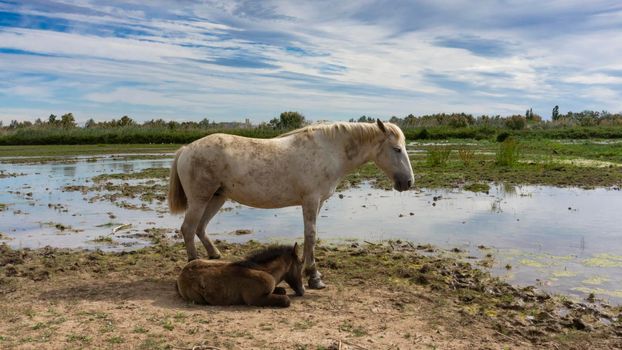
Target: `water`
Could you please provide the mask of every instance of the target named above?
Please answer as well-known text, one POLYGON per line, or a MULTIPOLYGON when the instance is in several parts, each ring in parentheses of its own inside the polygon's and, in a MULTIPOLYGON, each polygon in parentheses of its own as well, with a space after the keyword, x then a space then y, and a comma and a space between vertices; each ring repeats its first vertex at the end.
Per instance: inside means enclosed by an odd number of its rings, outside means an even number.
MULTIPOLYGON (((595 292, 597 296, 616 303, 622 302, 622 264, 619 217, 622 207, 622 196, 619 191, 604 189, 589 190, 540 186, 524 186, 513 188, 494 185, 489 194, 466 192, 455 190, 425 190, 401 193, 379 190, 364 185, 334 196, 325 203, 318 220, 318 237, 325 242, 364 241, 400 239, 423 244, 429 243, 444 248, 460 248, 465 253, 456 254, 466 259, 492 254, 495 260, 492 272, 518 284, 538 284, 546 289, 584 298, 589 292, 595 292)), ((168 167, 171 159, 125 159, 101 157, 94 162, 83 157, 67 163, 19 164, 0 164, 0 171, 24 175, 0 178, 0 202, 7 205, 0 213, 0 232, 10 238, 6 243, 17 248, 46 246, 116 250, 131 249, 149 244, 138 236, 147 228, 163 228, 172 233, 181 225, 181 216, 168 214, 165 202, 147 203, 145 210, 125 209, 105 200, 91 200, 96 194, 62 190, 67 185, 91 185, 91 178, 99 174, 136 172, 148 168, 168 167), (115 241, 122 244, 112 245, 93 242, 96 237, 111 236, 112 227, 131 222, 132 228, 121 230, 113 236, 115 241), (71 228, 60 231, 57 223, 71 228)), ((303 230, 301 209, 297 207, 269 210, 255 209, 228 202, 207 228, 211 237, 235 242, 253 239, 261 241, 302 241, 303 230), (249 229, 253 233, 246 235, 232 234, 237 229, 249 229)), ((126 199, 129 204, 143 205, 139 199, 126 199)))

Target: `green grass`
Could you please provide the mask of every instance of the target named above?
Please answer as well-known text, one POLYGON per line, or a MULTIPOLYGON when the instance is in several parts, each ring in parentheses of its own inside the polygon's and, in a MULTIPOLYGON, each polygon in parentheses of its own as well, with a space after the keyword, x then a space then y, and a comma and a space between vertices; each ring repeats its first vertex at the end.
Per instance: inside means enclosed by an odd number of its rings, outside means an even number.
MULTIPOLYGON (((601 140, 587 140, 571 143, 549 140, 520 140, 520 161, 512 162, 513 166, 498 166, 497 161, 497 152, 501 146, 499 142, 483 140, 475 142, 469 141, 467 146, 462 140, 453 140, 443 141, 436 144, 424 143, 415 143, 408 148, 420 151, 410 155, 415 177, 415 186, 419 188, 453 188, 465 186, 472 190, 484 191, 485 187, 473 186, 474 184, 505 183, 516 185, 527 184, 534 184, 560 186, 574 186, 587 188, 617 186, 622 186, 622 167, 615 165, 622 164, 622 143, 600 144, 601 140), (429 161, 428 150, 440 147, 455 149, 468 147, 473 153, 473 159, 469 166, 465 165, 458 152, 450 153, 444 166, 440 168, 429 161), (575 159, 592 161, 611 162, 613 166, 580 166, 564 162, 575 159)), ((368 163, 346 177, 339 188, 355 185, 366 180, 370 181, 378 187, 388 189, 392 188, 392 182, 372 163, 368 163)))
POLYGON ((444 146, 436 146, 430 147, 427 151, 427 161, 428 165, 434 167, 441 166, 441 167, 446 165, 448 160, 451 153, 451 148, 444 146))
POLYGON ((462 148, 458 149, 458 155, 464 166, 469 166, 473 163, 474 159, 475 153, 472 149, 466 148, 462 148))
POLYGON ((270 129, 172 129, 168 128, 128 126, 129 127, 103 128, 91 128, 87 129, 81 128, 66 129, 58 128, 29 128, 6 132, 0 135, 0 145, 68 145, 101 144, 126 144, 131 143, 154 144, 185 144, 213 133, 224 132, 237 135, 250 137, 265 138, 277 136, 283 131, 270 129))
POLYGON ((70 342, 74 342, 89 343, 92 341, 92 337, 91 336, 76 334, 71 334, 67 336, 67 341, 70 342))
POLYGON ((125 342, 124 338, 120 336, 115 336, 108 338, 106 341, 111 344, 120 344, 125 342))
MULTIPOLYGON (((195 129, 159 127, 128 126, 109 128, 74 128, 70 129, 34 127, 14 130, 5 130, 0 132, 0 145, 83 145, 140 143, 145 144, 186 144, 212 133, 220 132, 249 137, 264 138, 274 137, 284 132, 283 130, 275 130, 268 128, 229 129, 195 129)), ((523 139, 589 139, 593 138, 614 139, 622 139, 622 126, 565 127, 544 124, 532 126, 530 129, 512 130, 506 128, 481 125, 454 128, 449 126, 423 127, 403 127, 404 134, 408 140, 440 140, 457 139, 494 140, 499 133, 506 132, 513 136, 523 139)))
POLYGON ((115 242, 111 236, 99 236, 92 240, 92 241, 96 243, 100 243, 111 244, 115 242))
POLYGON ((48 145, 0 146, 0 157, 43 157, 66 156, 91 155, 123 153, 170 153, 175 151, 182 145, 178 144, 100 144, 90 145, 48 145))

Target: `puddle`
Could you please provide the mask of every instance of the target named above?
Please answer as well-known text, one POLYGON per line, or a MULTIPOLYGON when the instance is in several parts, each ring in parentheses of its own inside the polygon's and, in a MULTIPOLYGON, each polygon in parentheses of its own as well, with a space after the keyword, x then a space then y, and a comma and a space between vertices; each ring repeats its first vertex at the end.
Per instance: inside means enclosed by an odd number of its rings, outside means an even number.
MULTIPOLYGON (((463 255, 481 258, 492 253, 492 272, 518 284, 537 284, 547 289, 581 298, 592 292, 598 297, 617 303, 622 302, 622 244, 619 214, 622 209, 622 196, 619 191, 604 189, 589 190, 540 186, 492 186, 488 194, 448 190, 425 190, 400 193, 373 189, 366 184, 334 196, 325 203, 318 220, 318 237, 325 242, 368 241, 399 239, 446 248, 459 248, 463 255)), ((40 247, 44 246, 94 248, 109 250, 131 249, 149 244, 144 239, 146 229, 159 228, 172 235, 181 224, 181 216, 168 214, 165 202, 156 200, 145 204, 138 198, 122 198, 116 204, 105 200, 88 202, 94 193, 62 190, 67 186, 92 186, 92 177, 104 174, 138 172, 146 169, 170 166, 171 159, 120 159, 116 157, 90 157, 77 158, 71 163, 0 164, 0 172, 20 175, 0 178, 0 240, 14 247, 40 247)), ((251 208, 228 202, 209 225, 208 232, 212 238, 236 242, 252 239, 262 241, 302 241, 303 228, 301 210, 297 207, 269 210, 251 208)), ((137 180, 126 180, 131 185, 137 180)))

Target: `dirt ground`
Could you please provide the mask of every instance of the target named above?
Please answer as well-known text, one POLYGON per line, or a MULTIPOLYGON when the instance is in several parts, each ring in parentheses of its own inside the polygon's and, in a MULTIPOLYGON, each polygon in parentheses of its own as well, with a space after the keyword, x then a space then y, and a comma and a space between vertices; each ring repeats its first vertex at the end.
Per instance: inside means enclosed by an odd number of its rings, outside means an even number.
MULTIPOLYGON (((309 291, 302 297, 292 297, 292 307, 279 309, 240 306, 230 307, 199 306, 186 303, 176 293, 174 280, 186 261, 183 246, 159 241, 152 247, 129 253, 107 253, 45 248, 37 250, 14 250, 0 244, 0 348, 39 349, 103 348, 118 349, 516 349, 546 348, 557 349, 613 349, 622 347, 621 308, 572 303, 528 288, 521 289, 510 286, 465 263, 421 252, 431 248, 400 244, 319 248, 317 257, 329 288, 309 291)), ((219 242, 220 248, 229 259, 234 259, 260 246, 257 242, 241 245, 219 242)))

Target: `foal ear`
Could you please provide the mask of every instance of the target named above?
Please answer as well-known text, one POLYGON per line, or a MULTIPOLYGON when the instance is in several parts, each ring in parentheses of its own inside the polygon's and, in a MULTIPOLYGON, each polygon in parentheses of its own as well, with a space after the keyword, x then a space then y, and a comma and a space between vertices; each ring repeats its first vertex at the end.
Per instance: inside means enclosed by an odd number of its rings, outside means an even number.
POLYGON ((295 242, 293 250, 293 255, 297 258, 299 258, 299 247, 297 242, 295 242))
POLYGON ((386 130, 384 123, 379 119, 376 120, 378 126, 381 130, 382 132, 386 134, 387 131, 386 130))

